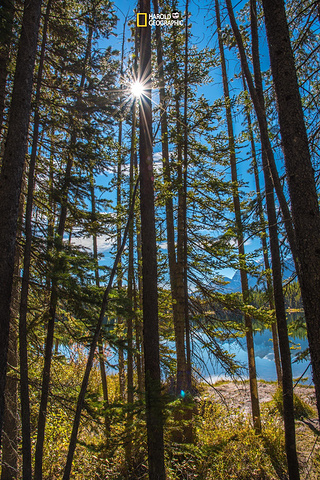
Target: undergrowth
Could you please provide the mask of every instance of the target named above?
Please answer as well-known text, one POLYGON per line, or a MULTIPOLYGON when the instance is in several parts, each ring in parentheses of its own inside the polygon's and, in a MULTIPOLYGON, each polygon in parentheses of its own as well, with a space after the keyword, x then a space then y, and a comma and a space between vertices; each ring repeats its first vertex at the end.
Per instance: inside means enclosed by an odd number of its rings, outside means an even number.
MULTIPOLYGON (((282 400, 281 391, 277 391, 272 401, 262 406, 262 435, 255 435, 249 416, 244 415, 237 409, 231 410, 213 399, 201 400, 194 404, 191 398, 189 402, 190 410, 186 411, 186 402, 166 398, 165 417, 165 456, 167 480, 288 480, 284 441, 283 420, 281 416, 282 400), (193 443, 180 443, 179 436, 185 440, 190 432, 190 427, 193 434, 193 443)), ((147 444, 144 406, 136 395, 135 403, 132 407, 133 420, 128 437, 126 416, 129 410, 119 393, 117 377, 108 376, 109 400, 109 407, 105 409, 98 369, 93 369, 86 399, 86 405, 81 423, 71 476, 72 480, 142 480, 147 478, 147 444), (132 440, 131 467, 129 472, 125 458, 125 448, 130 436, 132 440), (104 416, 107 412, 109 423, 109 431, 106 437, 104 416)), ((69 408, 66 400, 49 405, 44 453, 44 480, 58 480, 62 476, 68 448, 73 415, 69 408)), ((300 426, 299 447, 305 454, 303 472, 320 470, 320 456, 317 446, 312 450, 315 439, 310 437, 310 430, 300 421, 296 421, 300 426), (308 461, 311 451, 313 460, 308 461)), ((61 371, 56 370, 56 375, 66 387, 69 396, 75 396, 78 385, 72 370, 65 366, 61 371)), ((295 395, 296 418, 302 419, 315 416, 313 409, 295 395)), ((32 439, 34 448, 36 431, 34 428, 32 439)), ((319 478, 312 473, 308 480, 319 478)), ((32 419, 36 415, 33 408, 32 419)), ((37 390, 31 391, 36 396, 37 390)))
MULTIPOLYGON (((314 409, 304 401, 300 397, 294 393, 293 395, 294 411, 294 417, 297 419, 316 417, 316 413, 314 409)), ((269 409, 270 414, 275 413, 276 410, 283 416, 283 399, 282 388, 278 387, 273 397, 272 401, 268 403, 269 409)))

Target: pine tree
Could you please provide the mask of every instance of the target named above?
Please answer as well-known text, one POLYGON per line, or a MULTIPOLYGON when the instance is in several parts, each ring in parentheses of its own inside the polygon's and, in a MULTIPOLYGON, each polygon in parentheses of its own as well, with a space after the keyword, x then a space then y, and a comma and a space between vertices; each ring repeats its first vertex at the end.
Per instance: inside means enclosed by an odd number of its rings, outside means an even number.
POLYGON ((313 372, 313 379, 315 384, 318 412, 320 416, 320 355, 318 346, 320 339, 319 313, 320 263, 319 235, 320 231, 320 216, 316 186, 310 154, 294 60, 292 52, 284 4, 281 0, 263 3, 273 79, 278 103, 279 121, 284 153, 292 211, 292 216, 296 234, 297 246, 297 255, 301 269, 299 276, 299 280, 306 318, 308 335, 313 372))
POLYGON ((2 333, 0 347, 0 433, 1 436, 4 408, 4 395, 10 316, 10 304, 13 278, 15 245, 20 194, 27 144, 27 138, 31 104, 31 99, 33 83, 33 74, 36 52, 40 18, 41 0, 25 1, 22 21, 24 26, 21 32, 15 74, 7 137, 0 179, 1 198, 0 203, 1 232, 0 275, 0 323, 2 333))
MULTIPOLYGON (((162 480, 166 479, 164 464, 163 417, 160 378, 159 339, 158 320, 158 301, 157 268, 156 236, 155 227, 154 192, 154 178, 152 156, 152 120, 151 97, 151 29, 149 25, 140 29, 140 46, 139 81, 143 82, 145 94, 141 100, 140 109, 140 128, 139 147, 141 183, 140 190, 141 225, 142 255, 143 321, 143 332, 145 367, 145 383, 148 453, 149 480, 162 480)), ((150 0, 141 0, 140 11, 150 14, 150 0)))
MULTIPOLYGON (((249 292, 248 277, 246 269, 243 228, 240 201, 238 188, 237 169, 235 151, 235 141, 234 136, 227 75, 223 45, 221 35, 221 27, 219 5, 218 0, 215 0, 216 17, 217 21, 219 48, 220 52, 226 114, 228 130, 231 173, 231 177, 233 185, 233 192, 232 192, 236 222, 236 233, 238 245, 240 270, 242 294, 244 303, 248 303, 249 299, 249 292)), ((256 370, 254 350, 252 321, 250 317, 245 314, 245 319, 246 335, 248 358, 250 388, 253 422, 255 430, 258 435, 261 431, 261 423, 256 370)))
MULTIPOLYGON (((262 147, 262 158, 265 182, 266 198, 272 265, 272 271, 274 290, 274 294, 281 360, 283 374, 282 381, 284 412, 285 436, 288 467, 290 479, 299 479, 299 467, 297 457, 295 433, 292 374, 290 349, 285 308, 284 295, 282 285, 281 264, 276 211, 274 199, 272 180, 269 172, 266 151, 262 147)), ((252 44, 252 54, 256 89, 259 97, 261 108, 265 108, 259 57, 258 35, 256 7, 255 1, 251 0, 251 22, 252 44)))

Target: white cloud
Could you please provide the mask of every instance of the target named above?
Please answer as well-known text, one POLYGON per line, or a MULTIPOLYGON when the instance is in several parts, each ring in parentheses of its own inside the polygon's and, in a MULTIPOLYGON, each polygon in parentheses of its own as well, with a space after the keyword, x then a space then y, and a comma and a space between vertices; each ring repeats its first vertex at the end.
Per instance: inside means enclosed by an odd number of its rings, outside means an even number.
MULTIPOLYGON (((99 253, 103 253, 109 251, 113 247, 114 243, 110 237, 111 236, 105 235, 101 235, 97 237, 98 254, 99 253)), ((93 241, 92 237, 72 237, 71 243, 74 245, 83 247, 92 251, 93 249, 93 241)))

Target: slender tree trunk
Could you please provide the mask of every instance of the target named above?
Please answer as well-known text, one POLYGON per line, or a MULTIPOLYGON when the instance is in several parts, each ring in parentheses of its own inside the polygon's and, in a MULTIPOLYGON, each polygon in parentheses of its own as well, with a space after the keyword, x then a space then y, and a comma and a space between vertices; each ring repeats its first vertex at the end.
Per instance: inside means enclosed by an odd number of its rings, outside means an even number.
POLYGON ((101 339, 98 343, 98 347, 99 361, 101 380, 103 393, 104 407, 105 411, 104 415, 105 425, 106 445, 108 446, 109 441, 110 429, 110 423, 109 416, 107 411, 109 404, 109 398, 108 391, 107 378, 105 366, 105 359, 103 343, 101 339))
MULTIPOLYGON (((5 410, 3 426, 2 454, 1 467, 1 480, 16 480, 18 477, 18 448, 19 444, 18 439, 18 381, 16 376, 16 372, 18 365, 17 318, 12 316, 10 324, 8 358, 8 367, 5 392, 5 410)), ((18 280, 14 279, 14 291, 12 294, 12 304, 16 304, 12 309, 13 313, 17 313, 17 300, 18 292, 16 284, 18 280)))
MULTIPOLYGON (((46 415, 47 409, 49 390, 53 343, 54 339, 54 331, 56 312, 58 301, 58 289, 57 276, 62 267, 59 261, 56 261, 55 270, 52 280, 52 284, 48 316, 43 373, 41 396, 39 411, 36 446, 35 457, 35 467, 34 480, 42 480, 43 451, 45 434, 46 415)), ((65 179, 62 196, 60 216, 55 243, 56 252, 59 253, 63 247, 63 238, 67 216, 67 207, 68 193, 73 163, 73 154, 76 141, 76 132, 75 127, 72 123, 72 130, 66 168, 65 179)), ((78 98, 80 99, 83 89, 86 76, 86 69, 91 53, 91 48, 93 31, 92 27, 89 27, 86 51, 84 61, 82 74, 80 82, 78 98)))
POLYGON ((42 42, 36 89, 35 106, 32 146, 29 165, 27 203, 25 217, 25 241, 23 271, 21 290, 19 325, 20 368, 20 385, 21 407, 22 437, 23 475, 24 480, 31 479, 32 475, 31 450, 30 412, 29 397, 28 360, 27 329, 27 304, 29 284, 31 253, 32 237, 32 210, 34 186, 34 177, 37 153, 40 119, 39 109, 43 68, 45 55, 47 32, 51 6, 51 0, 48 0, 44 21, 42 42))
POLYGON ((272 182, 268 168, 265 152, 263 152, 263 158, 265 177, 266 195, 269 229, 270 243, 272 263, 272 272, 274 289, 275 305, 281 358, 282 370, 283 409, 284 413, 285 437, 286 451, 289 475, 290 480, 299 480, 299 468, 296 449, 294 416, 293 395, 291 360, 290 349, 285 308, 284 297, 282 285, 281 263, 278 236, 277 221, 272 182))
MULTIPOLYGON (((277 219, 273 191, 273 187, 268 164, 266 152, 262 145, 262 157, 265 180, 266 198, 269 228, 274 292, 276 315, 279 338, 281 359, 283 373, 282 378, 283 403, 286 451, 289 475, 290 480, 299 480, 299 469, 296 448, 292 377, 291 358, 283 289, 282 285, 281 262, 278 236, 277 219)), ((258 94, 260 104, 262 109, 265 109, 264 102, 262 79, 260 65, 256 4, 255 0, 250 0, 251 14, 252 53, 256 90, 258 94)))
MULTIPOLYGON (((187 216, 187 186, 188 164, 188 78, 188 56, 189 24, 188 20, 189 14, 189 0, 186 0, 185 13, 186 11, 185 30, 184 79, 183 122, 183 131, 181 135, 183 140, 178 147, 180 152, 181 161, 178 172, 179 178, 178 215, 178 235, 177 258, 176 275, 177 273, 177 296, 180 307, 178 311, 179 315, 178 320, 182 325, 182 318, 185 336, 183 345, 185 350, 181 356, 184 371, 182 389, 185 392, 191 392, 191 361, 190 338, 189 311, 188 284, 188 255, 187 216)), ((190 396, 183 396, 185 408, 183 412, 177 415, 176 423, 182 423, 183 427, 174 437, 174 440, 186 443, 193 443, 192 410, 190 403, 190 396)), ((179 103, 177 100, 177 111, 179 111, 179 103)))
MULTIPOLYGON (((107 382, 107 377, 105 367, 105 358, 104 354, 103 341, 101 337, 98 343, 98 350, 100 371, 103 394, 104 404, 104 408, 105 412, 104 414, 105 426, 106 444, 108 445, 109 441, 110 427, 110 423, 109 416, 107 411, 109 403, 108 389, 107 382)), ((97 287, 100 288, 100 281, 98 259, 98 254, 97 235, 95 232, 93 235, 93 256, 95 264, 95 282, 97 287)), ((94 179, 92 173, 90 177, 91 199, 91 209, 92 221, 95 222, 96 220, 96 203, 94 187, 94 179)))
MULTIPOLYGON (((133 416, 132 411, 134 398, 133 371, 133 333, 134 301, 133 294, 134 272, 134 222, 132 222, 129 229, 129 234, 128 238, 129 242, 128 251, 128 295, 129 309, 127 319, 127 402, 128 406, 127 423, 126 427, 127 431, 126 447, 125 451, 126 455, 126 463, 129 472, 132 464, 132 430, 133 416)), ((132 123, 131 142, 130 161, 129 172, 130 194, 129 198, 131 203, 134 186, 134 164, 136 128, 136 103, 134 99, 132 107, 132 123)))
POLYGON ((309 148, 294 60, 286 17, 284 3, 280 0, 270 0, 270 2, 263 1, 268 42, 269 46, 271 66, 278 106, 279 119, 292 211, 292 216, 296 234, 297 244, 297 252, 300 264, 301 272, 299 280, 305 313, 313 374, 313 380, 315 385, 318 413, 320 417, 320 314, 320 216, 316 186, 309 148))
MULTIPOLYGON (((166 200, 166 216, 169 268, 171 291, 173 303, 173 315, 175 334, 177 361, 177 369, 176 392, 179 396, 181 390, 186 390, 186 369, 185 348, 184 335, 185 325, 184 311, 185 307, 184 302, 183 271, 183 252, 182 248, 183 234, 183 208, 182 201, 184 197, 180 194, 180 201, 179 218, 178 223, 180 228, 179 245, 179 266, 177 263, 175 247, 175 242, 173 204, 172 196, 168 194, 166 200)), ((164 181, 169 191, 172 185, 169 158, 169 147, 167 113, 165 103, 166 96, 163 63, 163 51, 160 26, 156 26, 157 52, 157 59, 159 75, 159 85, 160 103, 162 107, 161 118, 162 149, 163 169, 164 181)), ((181 194, 182 178, 182 154, 181 143, 179 140, 178 151, 178 163, 180 162, 180 192, 181 194)), ((181 140, 180 114, 178 113, 177 127, 178 137, 181 140)), ((158 2, 154 0, 154 10, 157 15, 158 11, 158 2)), ((177 98, 176 103, 176 107, 179 111, 179 102, 177 98)))
MULTIPOLYGON (((148 451, 149 480, 164 480, 165 478, 162 402, 160 376, 160 365, 158 319, 157 261, 155 222, 153 164, 152 155, 152 119, 151 96, 151 29, 149 25, 140 29, 140 54, 139 81, 144 81, 145 89, 145 96, 140 104, 140 137, 139 141, 141 186, 140 192, 142 254, 143 300, 143 327, 145 366, 146 411, 148 451)), ((150 0, 141 0, 140 11, 150 14, 150 0)))
POLYGON ((133 286, 134 290, 134 301, 135 323, 135 331, 136 353, 135 360, 136 364, 137 378, 137 387, 139 401, 143 399, 142 391, 143 392, 142 366, 142 359, 141 342, 142 338, 141 325, 140 319, 138 313, 138 294, 137 289, 135 281, 133 286))
MULTIPOLYGON (((139 360, 137 363, 138 382, 139 396, 140 400, 142 400, 144 391, 145 380, 144 373, 144 363, 143 340, 143 327, 141 319, 137 317, 137 324, 136 331, 138 338, 139 348, 140 352, 139 356, 139 360)), ((138 268, 138 282, 137 303, 139 306, 139 310, 142 311, 143 300, 142 289, 142 256, 141 233, 139 230, 140 226, 137 218, 137 246, 138 268)))
POLYGON ((184 264, 183 268, 184 274, 184 306, 185 322, 186 344, 186 386, 188 391, 191 391, 191 359, 190 336, 188 286, 188 246, 187 223, 187 190, 188 168, 188 82, 189 78, 188 71, 188 51, 189 47, 188 43, 189 37, 189 0, 186 0, 186 5, 185 9, 186 13, 185 28, 185 63, 184 86, 184 130, 183 173, 183 210, 184 244, 183 248, 184 264))
POLYGON ((269 136, 266 116, 264 111, 260 104, 258 95, 254 85, 252 77, 249 68, 243 43, 242 38, 235 19, 231 3, 231 0, 226 0, 227 7, 231 25, 237 44, 241 62, 242 70, 245 75, 250 94, 255 110, 259 126, 261 141, 263 144, 266 151, 268 162, 268 168, 270 169, 273 183, 281 211, 283 220, 291 250, 293 259, 295 263, 296 270, 299 276, 299 266, 295 234, 288 205, 282 188, 278 174, 273 152, 269 136))
POLYGON ((33 81, 33 76, 39 28, 41 5, 41 0, 31 0, 24 3, 23 23, 24 27, 21 32, 19 44, 11 106, 8 131, 0 179, 0 308, 0 328, 1 332, 0 343, 0 434, 1 436, 4 408, 4 396, 10 316, 10 306, 14 266, 14 257, 20 194, 27 144, 28 129, 31 107, 31 100, 33 81))
MULTIPOLYGON (((138 285, 136 285, 135 277, 133 280, 134 296, 135 328, 136 336, 136 359, 137 379, 137 383, 139 400, 142 401, 144 397, 144 365, 143 342, 143 332, 142 317, 138 311, 142 312, 142 256, 141 233, 140 208, 139 202, 136 202, 135 220, 136 226, 136 237, 137 259, 137 277, 138 285)), ((134 171, 138 174, 137 149, 135 149, 134 156, 134 171)), ((139 40, 138 31, 136 28, 137 46, 139 40)), ((138 51, 137 53, 137 59, 138 57, 138 51)))
POLYGON ((185 297, 184 274, 184 197, 183 192, 184 188, 183 177, 183 137, 181 134, 181 123, 179 94, 177 91, 176 96, 177 135, 177 155, 178 173, 177 177, 178 181, 178 207, 177 230, 177 252, 176 275, 176 284, 177 288, 176 292, 177 312, 177 321, 175 327, 176 352, 177 358, 177 381, 176 392, 179 396, 181 392, 187 390, 186 366, 185 343, 185 297))
MULTIPOLYGON (((137 311, 141 312, 143 303, 142 284, 142 256, 141 233, 140 204, 136 202, 135 220, 136 224, 136 235, 137 257, 137 286, 134 278, 134 302, 135 320, 136 342, 136 361, 137 375, 138 391, 139 401, 143 400, 145 391, 144 387, 145 383, 144 370, 143 334, 143 326, 142 315, 137 311)), ((134 162, 134 168, 135 172, 138 172, 138 166, 137 149, 135 149, 134 162)), ((137 45, 139 41, 138 29, 136 29, 137 45)), ((138 51, 137 53, 137 59, 138 57, 138 51)))
MULTIPOLYGON (((178 77, 178 65, 176 60, 174 66, 175 110, 176 123, 177 161, 178 206, 177 225, 177 260, 175 270, 176 299, 176 321, 174 325, 175 335, 177 366, 176 395, 179 395, 187 390, 185 343, 185 306, 184 269, 184 222, 183 171, 183 142, 184 138, 181 129, 182 124, 180 110, 180 81, 178 77)), ((177 48, 177 35, 174 34, 173 48, 175 57, 178 55, 177 48)))
MULTIPOLYGON (((256 151, 252 126, 249 106, 245 106, 249 137, 251 146, 252 162, 254 173, 258 207, 258 213, 261 231, 260 236, 263 253, 264 265, 266 273, 265 278, 266 276, 267 291, 269 306, 271 310, 275 310, 274 302, 272 278, 271 277, 271 269, 269 259, 269 253, 267 241, 267 234, 265 226, 265 222, 260 185, 256 151)), ((282 374, 280 357, 279 352, 279 345, 276 321, 271 325, 272 331, 273 346, 275 361, 278 384, 280 385, 282 381, 282 374)), ((246 83, 243 75, 243 81, 244 89, 246 92, 246 83)))
MULTIPOLYGON (((117 176, 117 247, 119 250, 121 243, 121 215, 120 215, 122 196, 121 192, 122 178, 122 167, 123 163, 122 144, 122 124, 123 122, 121 118, 119 122, 118 143, 119 148, 118 153, 117 176)), ((119 380, 120 398, 125 402, 125 371, 124 356, 123 347, 119 345, 119 380)), ((125 32, 126 22, 124 22, 123 29, 122 49, 120 69, 120 77, 123 76, 124 54, 125 36, 125 32)), ((121 256, 119 260, 118 273, 118 288, 121 292, 122 286, 121 256)), ((123 322, 124 319, 118 318, 118 322, 119 324, 123 322)))
MULTIPOLYGON (((18 321, 17 323, 19 308, 20 280, 20 248, 17 243, 15 255, 13 288, 11 302, 11 313, 9 337, 8 360, 8 367, 5 392, 5 410, 3 426, 2 456, 1 463, 1 480, 16 480, 18 477, 18 450, 19 446, 18 435, 18 381, 17 377, 18 363, 18 321)), ((20 203, 20 211, 19 218, 22 219, 23 209, 23 196, 21 196, 20 203)), ((19 240, 21 237, 21 228, 19 228, 19 240)))
MULTIPOLYGON (((216 16, 217 20, 218 38, 222 72, 223 84, 226 107, 226 114, 228 131, 231 169, 231 176, 233 184, 233 199, 236 221, 236 226, 241 278, 242 294, 244 303, 248 303, 249 299, 249 294, 248 279, 246 269, 245 251, 244 246, 243 227, 242 223, 240 201, 238 189, 237 171, 235 151, 235 147, 230 100, 224 51, 221 33, 221 27, 219 5, 218 0, 215 0, 216 16)), ((257 381, 254 348, 252 322, 249 316, 245 315, 246 338, 247 344, 249 372, 249 376, 251 400, 253 422, 256 433, 260 433, 261 429, 260 408, 259 403, 257 381)))
POLYGON ((6 87, 8 71, 9 57, 11 47, 13 24, 15 12, 15 4, 14 0, 3 0, 0 9, 0 19, 1 17, 0 26, 1 33, 0 54, 0 133, 1 135, 4 114, 6 93, 6 87))
MULTIPOLYGON (((160 116, 161 128, 162 159, 163 165, 163 177, 168 191, 172 188, 172 184, 169 157, 168 121, 167 117, 165 84, 163 62, 163 49, 160 26, 156 25, 157 54, 157 62, 159 78, 159 91, 161 110, 161 118, 160 116)), ((175 241, 174 224, 174 212, 172 196, 171 195, 167 195, 165 206, 166 208, 166 215, 167 237, 168 251, 169 269, 171 289, 173 300, 173 314, 176 318, 176 282, 175 278, 176 262, 175 241)), ((159 14, 158 2, 157 0, 153 0, 154 10, 155 14, 159 14)))
POLYGON ((101 327, 104 319, 106 310, 108 305, 109 297, 113 282, 119 262, 122 253, 125 245, 130 225, 132 221, 134 213, 134 206, 139 179, 138 178, 134 191, 131 205, 130 206, 127 224, 124 233, 122 242, 115 259, 107 287, 105 291, 99 316, 90 347, 90 348, 85 371, 78 399, 69 446, 66 464, 63 477, 63 480, 69 480, 71 471, 73 458, 76 446, 78 431, 80 425, 81 415, 90 374, 93 362, 95 352, 101 331, 101 327))

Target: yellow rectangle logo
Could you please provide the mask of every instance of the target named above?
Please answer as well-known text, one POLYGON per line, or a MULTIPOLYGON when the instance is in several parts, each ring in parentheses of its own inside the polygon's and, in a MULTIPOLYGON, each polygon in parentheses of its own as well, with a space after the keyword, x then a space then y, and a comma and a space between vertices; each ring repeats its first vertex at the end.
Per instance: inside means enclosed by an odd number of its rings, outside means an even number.
POLYGON ((137 26, 140 27, 147 27, 147 13, 137 13, 137 26))

